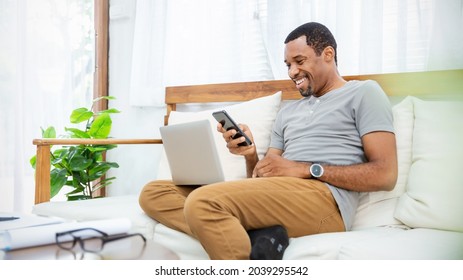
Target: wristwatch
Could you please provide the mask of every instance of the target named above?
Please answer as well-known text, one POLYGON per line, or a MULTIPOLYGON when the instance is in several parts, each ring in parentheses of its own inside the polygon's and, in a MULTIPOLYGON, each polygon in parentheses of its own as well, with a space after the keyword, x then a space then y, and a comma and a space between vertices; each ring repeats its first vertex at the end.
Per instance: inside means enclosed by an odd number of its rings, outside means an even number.
POLYGON ((318 178, 322 176, 324 172, 323 166, 317 163, 313 163, 310 167, 309 171, 310 171, 311 176, 315 178, 318 178))

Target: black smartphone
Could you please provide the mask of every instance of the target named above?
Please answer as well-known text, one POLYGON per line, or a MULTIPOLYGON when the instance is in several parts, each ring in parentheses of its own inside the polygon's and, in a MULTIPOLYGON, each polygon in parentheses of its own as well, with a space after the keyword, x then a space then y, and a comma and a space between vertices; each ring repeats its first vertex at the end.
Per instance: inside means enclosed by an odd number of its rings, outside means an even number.
POLYGON ((215 119, 220 123, 225 130, 235 129, 237 132, 233 137, 234 140, 243 136, 245 137, 245 141, 237 145, 242 146, 247 146, 252 144, 251 140, 249 138, 239 127, 233 120, 225 110, 221 110, 223 111, 217 111, 212 114, 215 119))

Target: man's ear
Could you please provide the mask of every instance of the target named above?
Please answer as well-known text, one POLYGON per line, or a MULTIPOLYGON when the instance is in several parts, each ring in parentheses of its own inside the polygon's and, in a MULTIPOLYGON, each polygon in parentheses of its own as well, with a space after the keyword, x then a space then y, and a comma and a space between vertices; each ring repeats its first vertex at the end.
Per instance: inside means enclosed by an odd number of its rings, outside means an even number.
POLYGON ((325 61, 328 62, 330 62, 334 60, 335 56, 335 51, 333 47, 329 46, 328 46, 323 50, 323 54, 322 52, 325 61))

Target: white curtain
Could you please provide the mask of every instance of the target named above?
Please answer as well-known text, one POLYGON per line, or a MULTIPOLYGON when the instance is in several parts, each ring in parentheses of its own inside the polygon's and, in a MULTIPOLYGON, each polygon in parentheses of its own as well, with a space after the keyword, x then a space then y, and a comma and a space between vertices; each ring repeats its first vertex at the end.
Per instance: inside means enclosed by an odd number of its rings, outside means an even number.
POLYGON ((338 41, 338 64, 341 75, 434 70, 456 68, 463 68, 463 59, 461 53, 463 46, 463 0, 290 0, 286 1, 272 0, 200 0, 196 1, 180 0, 138 0, 137 5, 133 54, 130 100, 133 106, 162 106, 165 85, 177 85, 287 78, 286 68, 283 62, 284 40, 287 34, 298 25, 311 21, 321 22, 330 28, 338 41))
POLYGON ((272 54, 268 57, 275 60, 277 67, 274 72, 279 79, 287 78, 286 68, 282 65, 283 49, 282 43, 286 35, 297 26, 309 21, 317 21, 323 23, 333 32, 338 44, 338 62, 339 70, 342 75, 419 71, 463 68, 463 57, 460 52, 463 47, 463 0, 316 0, 284 1, 268 0, 268 31, 268 48, 272 54))
POLYGON ((194 1, 186 0, 137 0, 132 62, 130 103, 135 106, 164 106, 164 86, 169 85, 215 83, 231 81, 256 80, 269 79, 273 78, 263 41, 263 33, 259 10, 261 1, 255 0, 198 0, 194 1))
POLYGON ((58 134, 64 134, 64 126, 69 126, 69 116, 72 109, 89 105, 92 97, 94 39, 93 30, 93 0, 80 1, 76 0, 0 0, 0 82, 0 164, 0 212, 29 212, 34 201, 34 171, 28 161, 35 153, 35 148, 32 144, 32 139, 41 137, 41 127, 55 126, 58 134))

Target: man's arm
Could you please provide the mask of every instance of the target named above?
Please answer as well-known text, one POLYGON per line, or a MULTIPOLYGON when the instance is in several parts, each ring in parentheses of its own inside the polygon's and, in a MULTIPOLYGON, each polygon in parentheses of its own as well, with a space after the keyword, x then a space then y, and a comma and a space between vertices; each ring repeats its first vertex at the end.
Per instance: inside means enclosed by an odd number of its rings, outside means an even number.
POLYGON ((324 166, 324 175, 319 179, 337 187, 360 192, 373 191, 389 191, 394 188, 397 178, 398 169, 395 134, 389 132, 374 132, 366 134, 362 137, 362 141, 367 161, 366 163, 348 166, 324 166))
MULTIPOLYGON (((394 188, 397 177, 397 157, 395 137, 394 133, 378 131, 366 134, 362 137, 362 141, 367 161, 366 163, 347 166, 333 166, 323 165, 324 169, 324 174, 318 179, 334 186, 350 190, 363 192, 368 191, 380 191, 384 190, 388 191, 394 188)), ((254 176, 264 177, 279 176, 289 176, 303 178, 311 178, 309 170, 311 163, 294 162, 283 158, 277 150, 273 151, 270 149, 266 157, 257 163, 254 172, 254 176)))

